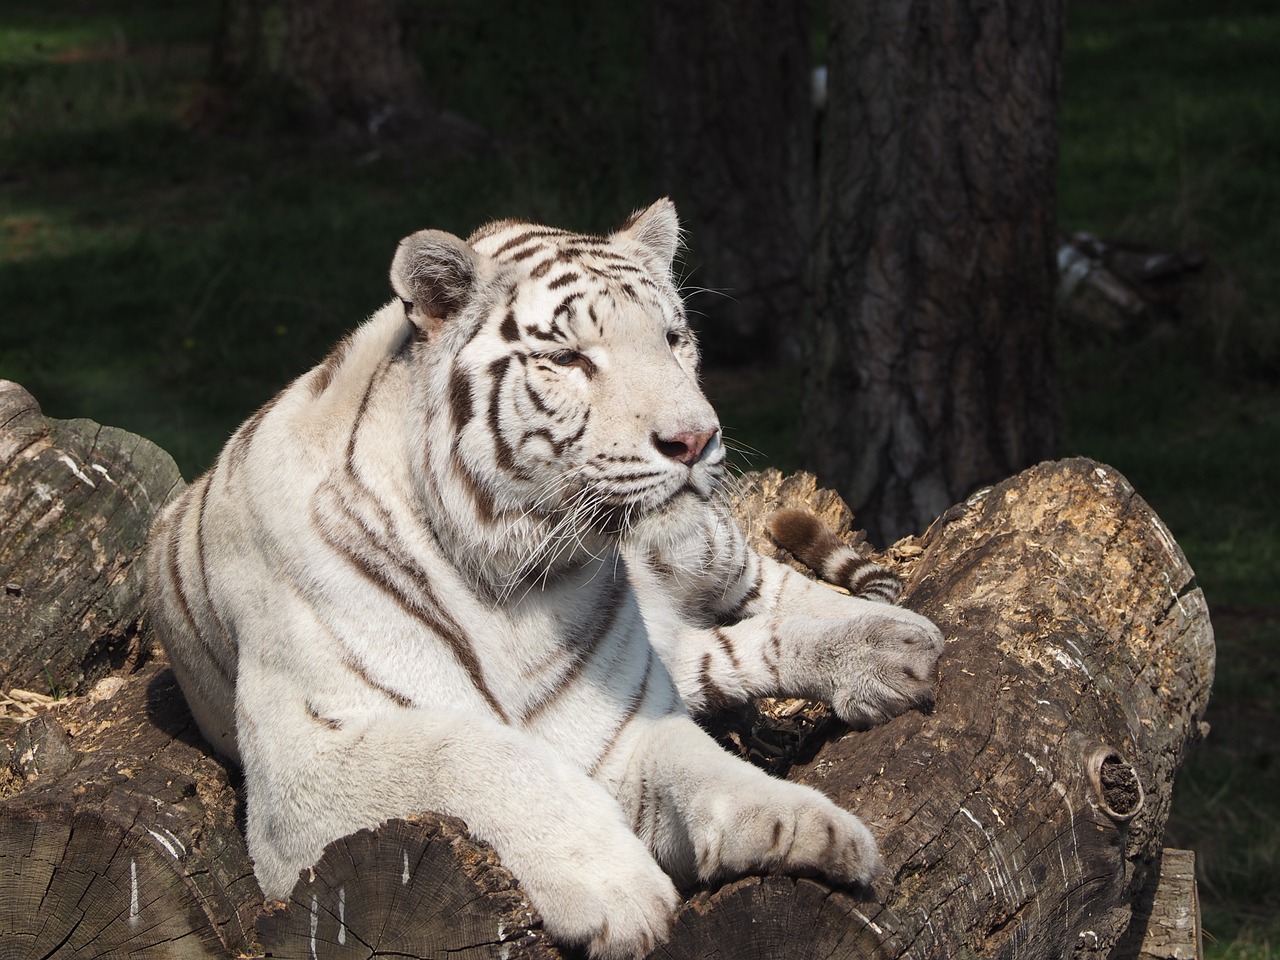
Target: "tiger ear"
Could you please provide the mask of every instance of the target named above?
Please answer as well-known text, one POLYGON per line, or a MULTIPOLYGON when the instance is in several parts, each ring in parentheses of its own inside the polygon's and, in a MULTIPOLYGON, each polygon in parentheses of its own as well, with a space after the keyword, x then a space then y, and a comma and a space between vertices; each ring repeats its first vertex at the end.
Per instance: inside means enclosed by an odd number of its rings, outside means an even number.
POLYGON ((453 235, 439 230, 422 230, 401 240, 393 259, 390 271, 390 281, 395 292, 405 303, 411 321, 428 333, 434 332, 442 322, 462 309, 470 298, 476 283, 478 272, 478 256, 465 242, 453 235))
POLYGON ((648 207, 633 213, 613 236, 629 239, 642 245, 646 250, 653 265, 664 273, 670 274, 681 239, 681 231, 675 205, 669 198, 663 197, 648 207))

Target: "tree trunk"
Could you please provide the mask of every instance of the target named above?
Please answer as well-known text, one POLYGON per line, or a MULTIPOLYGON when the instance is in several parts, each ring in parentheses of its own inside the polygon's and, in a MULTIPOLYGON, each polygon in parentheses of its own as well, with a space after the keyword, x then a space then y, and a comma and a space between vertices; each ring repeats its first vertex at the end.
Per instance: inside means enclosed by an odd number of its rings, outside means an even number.
MULTIPOLYGON (((934 711, 908 714, 869 731, 842 734, 818 706, 772 702, 717 720, 721 739, 744 754, 767 754, 773 770, 822 790, 863 817, 878 837, 890 872, 873 890, 834 890, 808 879, 753 876, 692 897, 658 956, 997 958, 1184 956, 1195 924, 1193 880, 1160 847, 1175 772, 1189 742, 1199 736, 1213 668, 1212 634, 1202 594, 1168 530, 1118 473, 1090 461, 1065 461, 1032 469, 946 512, 920 541, 900 541, 887 554, 907 579, 906 603, 936 619, 948 638, 934 711)), ((143 644, 139 663, 21 726, 0 743, 0 944, 37 958, 367 957, 371 955, 553 958, 562 954, 546 941, 515 880, 459 821, 424 813, 339 839, 299 880, 287 902, 264 905, 244 846, 238 776, 209 754, 162 659, 143 644)), ((780 505, 805 505, 848 532, 848 507, 805 475, 788 478, 773 472, 746 479, 739 513, 762 545, 764 521, 780 505)), ((66 540, 75 518, 34 531, 35 542, 66 540)), ((31 494, 42 482, 39 473, 18 482, 31 494)), ((81 608, 50 607, 50 620, 81 608)))
POLYGON ((87 675, 90 681, 136 657, 138 628, 142 613, 142 579, 130 574, 141 553, 152 515, 183 483, 170 455, 143 438, 86 420, 55 421, 44 417, 36 401, 17 383, 0 381, 0 591, 0 691, 17 687, 43 691, 74 691, 87 675))
POLYGON ((710 363, 764 359, 796 348, 810 243, 814 170, 814 128, 810 89, 810 19, 808 2, 743 4, 727 0, 662 0, 652 6, 651 123, 662 187, 675 198, 691 241, 685 260, 688 276, 687 299, 710 363))
POLYGON ((950 504, 1051 454, 1056 436, 1054 343, 1056 122, 1063 25, 1062 2, 981 7, 970 0, 904 3, 834 1, 830 7, 829 92, 821 162, 814 312, 805 350, 812 374, 805 382, 802 450, 821 478, 839 488, 878 542, 917 532, 950 504))
POLYGON ((233 111, 240 114, 268 113, 271 120, 291 120, 308 131, 326 133, 338 130, 363 138, 387 135, 440 138, 473 147, 477 132, 459 121, 447 121, 432 109, 421 64, 409 46, 403 6, 395 0, 223 0, 221 21, 214 56, 214 78, 229 95, 233 111))

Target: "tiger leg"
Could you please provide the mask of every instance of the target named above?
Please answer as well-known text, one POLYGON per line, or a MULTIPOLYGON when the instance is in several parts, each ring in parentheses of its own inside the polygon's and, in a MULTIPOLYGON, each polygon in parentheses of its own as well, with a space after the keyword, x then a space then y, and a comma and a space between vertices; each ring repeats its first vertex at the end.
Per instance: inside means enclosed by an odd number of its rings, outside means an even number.
POLYGON ((273 730, 259 734, 250 723, 241 727, 241 748, 245 763, 249 850, 266 897, 287 897, 300 872, 319 859, 325 844, 359 829, 419 811, 431 810, 463 818, 472 834, 492 845, 503 863, 517 875, 553 939, 569 944, 585 945, 594 958, 627 958, 644 955, 666 937, 678 899, 674 886, 624 820, 620 806, 605 789, 555 756, 544 744, 486 717, 447 715, 407 709, 366 717, 307 718, 307 704, 274 703, 273 730))
MULTIPOLYGON (((644 601, 650 636, 688 707, 696 715, 762 695, 810 697, 830 702, 842 720, 865 727, 931 701, 936 662, 943 648, 943 635, 930 620, 910 610, 884 602, 895 580, 884 569, 859 559, 854 576, 865 573, 864 587, 879 586, 864 597, 845 595, 809 579, 788 566, 748 549, 737 525, 710 512, 703 530, 705 544, 687 540, 634 559, 628 569, 644 601), (698 626, 719 621, 719 627, 698 626)), ((851 551, 832 536, 810 552, 810 559, 824 563, 851 551)))
POLYGON ((804 602, 786 602, 781 613, 749 616, 733 624, 705 629, 674 620, 653 632, 656 646, 691 713, 699 715, 759 696, 791 696, 825 700, 845 722, 863 728, 932 702, 937 660, 945 644, 941 633, 931 621, 905 608, 842 595, 795 575, 805 589, 804 602))
POLYGON ((774 778, 724 751, 686 715, 673 715, 653 722, 641 735, 617 795, 638 836, 645 841, 663 866, 681 883, 706 882, 758 871, 820 875, 839 883, 869 883, 884 870, 875 840, 863 822, 814 789, 774 778))

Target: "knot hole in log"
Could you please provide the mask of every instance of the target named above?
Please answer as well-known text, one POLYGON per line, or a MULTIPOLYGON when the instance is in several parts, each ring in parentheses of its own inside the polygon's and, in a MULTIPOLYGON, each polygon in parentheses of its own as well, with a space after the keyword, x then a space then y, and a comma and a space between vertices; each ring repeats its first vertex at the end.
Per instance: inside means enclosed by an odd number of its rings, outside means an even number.
POLYGON ((1106 745, 1099 745, 1091 752, 1086 763, 1086 773, 1099 809, 1117 824, 1129 821, 1143 808, 1144 794, 1140 779, 1132 765, 1115 749, 1106 745))

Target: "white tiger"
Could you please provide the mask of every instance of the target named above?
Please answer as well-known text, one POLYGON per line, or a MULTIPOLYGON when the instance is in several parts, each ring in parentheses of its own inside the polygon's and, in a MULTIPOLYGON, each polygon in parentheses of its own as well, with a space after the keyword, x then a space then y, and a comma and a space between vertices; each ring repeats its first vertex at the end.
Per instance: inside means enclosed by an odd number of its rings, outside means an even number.
MULTIPOLYGON (((245 770, 248 845, 265 896, 285 897, 328 842, 362 828, 427 809, 457 815, 516 873, 552 936, 602 957, 640 956, 666 937, 678 901, 677 886, 753 871, 816 872, 838 882, 869 882, 882 867, 876 844, 863 823, 812 789, 777 780, 722 751, 689 715, 765 693, 826 698, 842 718, 864 726, 929 701, 942 635, 928 620, 899 607, 840 595, 749 549, 716 495, 725 460, 717 416, 698 387, 698 355, 671 272, 680 230, 672 203, 662 199, 604 238, 511 221, 491 223, 466 240, 428 230, 402 240, 390 270, 394 299, 236 431, 215 464, 157 518, 148 550, 148 582, 152 619, 203 734, 245 770)), ((871 595, 897 596, 884 570, 853 563, 871 595)))

